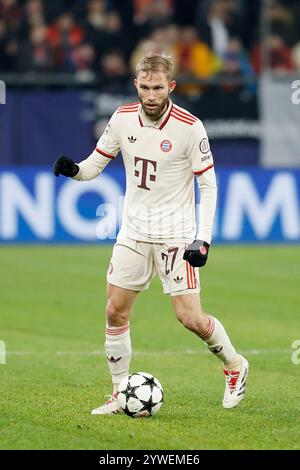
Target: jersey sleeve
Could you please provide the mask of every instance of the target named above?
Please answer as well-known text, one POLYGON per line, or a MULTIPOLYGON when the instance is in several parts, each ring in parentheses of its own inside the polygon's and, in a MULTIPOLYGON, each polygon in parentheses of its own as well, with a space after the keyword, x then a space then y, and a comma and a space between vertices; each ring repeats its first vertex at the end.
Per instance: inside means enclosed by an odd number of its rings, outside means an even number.
POLYGON ((187 147, 187 155, 191 164, 192 170, 194 175, 198 176, 204 173, 210 169, 214 167, 213 157, 210 148, 208 137, 204 126, 199 119, 191 128, 191 133, 189 137, 189 141, 187 147))
POLYGON ((210 244, 211 243, 214 219, 215 215, 217 199, 217 187, 216 178, 214 170, 213 170, 202 173, 204 174, 197 176, 197 181, 200 194, 200 203, 197 209, 197 223, 198 229, 196 237, 197 239, 205 241, 210 244))
POLYGON ((74 180, 83 181, 88 181, 98 176, 112 159, 116 156, 120 149, 118 134, 118 119, 115 112, 111 118, 104 132, 100 138, 95 149, 88 158, 78 163, 79 169, 78 173, 73 178, 74 180))
POLYGON ((104 156, 108 158, 113 158, 117 155, 120 150, 119 136, 118 127, 119 122, 117 112, 115 112, 112 116, 104 132, 100 138, 97 143, 96 150, 99 154, 104 156))

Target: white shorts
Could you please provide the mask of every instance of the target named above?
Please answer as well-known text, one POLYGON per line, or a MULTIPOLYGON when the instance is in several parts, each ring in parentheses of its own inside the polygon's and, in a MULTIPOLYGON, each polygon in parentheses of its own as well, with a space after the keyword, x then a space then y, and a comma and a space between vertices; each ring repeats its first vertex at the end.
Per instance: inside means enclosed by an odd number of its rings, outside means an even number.
POLYGON ((165 243, 156 243, 137 241, 127 238, 118 239, 114 246, 112 256, 107 274, 107 282, 113 285, 123 288, 136 291, 142 291, 147 289, 153 277, 158 274, 162 283, 164 293, 172 295, 181 295, 200 292, 199 268, 193 268, 187 261, 183 260, 183 255, 187 243, 183 242, 165 243))

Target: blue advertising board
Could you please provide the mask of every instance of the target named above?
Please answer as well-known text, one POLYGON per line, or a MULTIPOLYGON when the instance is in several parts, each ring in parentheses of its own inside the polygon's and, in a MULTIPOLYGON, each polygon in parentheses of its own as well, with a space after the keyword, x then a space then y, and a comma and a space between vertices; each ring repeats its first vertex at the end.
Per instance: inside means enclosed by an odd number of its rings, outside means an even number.
MULTIPOLYGON (((99 177, 88 182, 79 182, 63 177, 55 178, 49 167, 3 167, 0 171, 0 243, 113 243, 120 227, 125 188, 125 177, 123 167, 112 162, 99 177)), ((219 194, 214 229, 214 242, 227 243, 300 243, 300 170, 266 170, 255 168, 217 169, 219 194)))

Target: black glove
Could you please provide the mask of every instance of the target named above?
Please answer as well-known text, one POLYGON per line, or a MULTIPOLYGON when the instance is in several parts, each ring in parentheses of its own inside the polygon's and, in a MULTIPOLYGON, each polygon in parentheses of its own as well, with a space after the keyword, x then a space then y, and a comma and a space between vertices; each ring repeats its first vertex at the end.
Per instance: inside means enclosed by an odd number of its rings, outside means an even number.
POLYGON ((191 266, 196 267, 201 267, 205 265, 207 261, 209 248, 210 246, 207 242, 200 240, 194 240, 194 242, 189 245, 188 246, 185 251, 183 257, 184 260, 188 261, 191 266))
POLYGON ((75 164, 73 160, 64 156, 61 156, 55 160, 53 167, 53 172, 57 178, 60 174, 67 177, 73 177, 77 174, 79 170, 79 165, 75 164))

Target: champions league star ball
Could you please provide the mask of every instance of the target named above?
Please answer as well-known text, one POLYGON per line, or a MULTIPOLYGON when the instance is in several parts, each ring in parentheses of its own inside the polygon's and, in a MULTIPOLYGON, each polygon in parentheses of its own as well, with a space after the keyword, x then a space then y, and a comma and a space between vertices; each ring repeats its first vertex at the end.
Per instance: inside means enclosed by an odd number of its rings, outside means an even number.
POLYGON ((163 389, 161 384, 155 377, 148 373, 142 372, 138 372, 130 375, 122 380, 119 385, 117 398, 120 406, 127 415, 131 417, 148 417, 152 416, 158 412, 163 402, 163 389))

